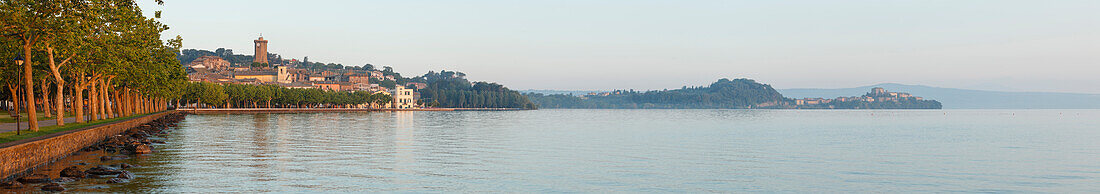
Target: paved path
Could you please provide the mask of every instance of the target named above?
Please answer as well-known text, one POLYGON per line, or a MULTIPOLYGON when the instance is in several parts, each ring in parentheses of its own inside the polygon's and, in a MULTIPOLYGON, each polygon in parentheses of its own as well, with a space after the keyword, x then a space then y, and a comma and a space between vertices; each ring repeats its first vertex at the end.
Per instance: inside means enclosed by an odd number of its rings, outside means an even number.
MULTIPOLYGON (((17 123, 0 123, 0 133, 6 132, 15 131, 17 123)), ((52 118, 39 118, 39 127, 53 126, 57 124, 56 120, 52 118)), ((19 129, 24 130, 28 129, 28 122, 21 122, 19 125, 19 129)), ((69 117, 64 119, 66 124, 75 122, 75 117, 69 117)))

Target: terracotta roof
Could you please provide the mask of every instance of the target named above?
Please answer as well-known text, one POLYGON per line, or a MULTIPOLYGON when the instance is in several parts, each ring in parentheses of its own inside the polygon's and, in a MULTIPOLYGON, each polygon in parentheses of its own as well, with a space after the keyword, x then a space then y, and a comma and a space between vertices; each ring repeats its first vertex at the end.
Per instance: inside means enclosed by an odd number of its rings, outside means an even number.
POLYGON ((239 76, 256 75, 277 75, 277 72, 275 71, 239 71, 234 74, 235 75, 239 76))

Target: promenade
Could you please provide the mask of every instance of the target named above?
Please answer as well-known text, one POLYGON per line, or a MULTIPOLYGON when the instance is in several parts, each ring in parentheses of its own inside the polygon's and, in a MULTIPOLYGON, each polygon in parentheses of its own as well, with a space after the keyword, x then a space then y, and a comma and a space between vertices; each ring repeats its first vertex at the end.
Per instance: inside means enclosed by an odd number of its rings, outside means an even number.
MULTIPOLYGON (((18 124, 19 129, 28 130, 29 122, 21 122, 19 123, 0 123, 0 133, 15 131, 18 124)), ((58 123, 52 118, 39 118, 39 127, 55 126, 58 123)), ((75 123, 75 117, 68 117, 64 119, 66 124, 71 123, 75 123)))

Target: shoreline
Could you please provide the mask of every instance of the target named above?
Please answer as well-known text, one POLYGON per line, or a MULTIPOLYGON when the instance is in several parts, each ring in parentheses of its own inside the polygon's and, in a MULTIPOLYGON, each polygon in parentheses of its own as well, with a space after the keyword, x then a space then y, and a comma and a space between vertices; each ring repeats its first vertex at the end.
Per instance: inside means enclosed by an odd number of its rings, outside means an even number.
POLYGON ((194 114, 246 114, 269 113, 313 113, 336 112, 377 112, 400 111, 512 111, 525 110, 527 109, 515 108, 428 108, 406 109, 397 109, 387 108, 383 109, 365 108, 219 108, 215 109, 176 109, 179 111, 194 114))
POLYGON ((0 188, 9 191, 35 191, 39 188, 44 191, 60 191, 65 189, 62 183, 87 180, 99 182, 98 178, 111 178, 106 183, 116 183, 129 181, 134 175, 122 170, 133 166, 125 164, 113 163, 107 161, 123 159, 142 154, 152 153, 152 146, 165 143, 150 137, 160 135, 185 117, 186 113, 178 111, 166 111, 135 118, 92 126, 43 136, 0 144, 0 158, 4 159, 2 173, 0 179, 0 188), (92 156, 103 156, 97 162, 85 161, 88 152, 92 156))

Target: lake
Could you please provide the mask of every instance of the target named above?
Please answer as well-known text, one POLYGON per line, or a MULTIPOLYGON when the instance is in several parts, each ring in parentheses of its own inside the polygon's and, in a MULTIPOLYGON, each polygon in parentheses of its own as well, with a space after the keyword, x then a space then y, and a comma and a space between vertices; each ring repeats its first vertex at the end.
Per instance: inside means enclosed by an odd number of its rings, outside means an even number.
POLYGON ((536 110, 524 111, 389 112, 282 114, 190 115, 165 139, 169 144, 156 146, 156 153, 129 161, 143 167, 131 169, 139 178, 128 184, 100 186, 101 191, 158 192, 463 192, 648 192, 671 193, 729 192, 1037 192, 1100 192, 1100 110, 536 110))

